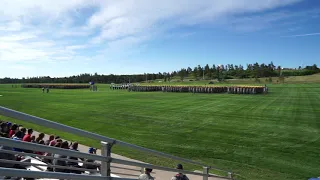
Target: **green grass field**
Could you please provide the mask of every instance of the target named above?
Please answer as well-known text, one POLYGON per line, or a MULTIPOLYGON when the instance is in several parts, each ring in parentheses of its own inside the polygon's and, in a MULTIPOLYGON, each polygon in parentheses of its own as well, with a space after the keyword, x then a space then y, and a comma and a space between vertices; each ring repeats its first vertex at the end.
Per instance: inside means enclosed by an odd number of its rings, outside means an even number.
MULTIPOLYGON (((146 93, 109 90, 108 85, 99 85, 99 92, 91 92, 87 90, 58 90, 52 89, 49 94, 42 94, 41 89, 31 89, 13 88, 9 85, 0 85, 0 105, 37 116, 104 135, 138 145, 179 156, 200 161, 223 168, 230 169, 243 176, 239 179, 259 179, 286 180, 303 179, 320 176, 319 168, 320 156, 320 84, 279 84, 270 86, 268 95, 201 94, 152 92, 146 93)), ((176 162, 139 153, 128 149, 115 146, 114 152, 152 163, 170 166, 174 166, 176 162)), ((58 134, 70 140, 77 140, 83 144, 99 146, 98 142, 82 137, 78 137, 62 132, 58 134)), ((57 131, 24 123, 28 126, 47 133, 52 133, 57 131)))

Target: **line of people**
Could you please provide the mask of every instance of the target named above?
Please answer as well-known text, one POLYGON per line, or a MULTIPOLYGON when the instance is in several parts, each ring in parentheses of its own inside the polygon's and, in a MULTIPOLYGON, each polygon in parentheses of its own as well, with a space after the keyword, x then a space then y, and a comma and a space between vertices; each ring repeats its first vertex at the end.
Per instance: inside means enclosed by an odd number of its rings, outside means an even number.
POLYGON ((148 92, 160 91, 165 92, 171 92, 200 93, 222 93, 241 94, 259 94, 266 93, 268 92, 268 88, 267 86, 263 87, 264 86, 130 86, 127 91, 148 92))

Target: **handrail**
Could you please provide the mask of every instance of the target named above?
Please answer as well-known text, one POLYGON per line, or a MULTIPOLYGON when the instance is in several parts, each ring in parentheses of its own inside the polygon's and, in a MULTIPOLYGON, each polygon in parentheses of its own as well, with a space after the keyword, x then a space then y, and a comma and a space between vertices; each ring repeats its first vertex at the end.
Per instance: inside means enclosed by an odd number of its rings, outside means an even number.
MULTIPOLYGON (((4 145, 8 147, 12 147, 24 149, 33 150, 44 152, 48 152, 53 153, 65 155, 67 156, 82 157, 94 160, 107 162, 105 161, 121 164, 134 166, 143 167, 161 170, 172 172, 176 172, 177 170, 178 169, 168 168, 166 167, 149 164, 119 159, 110 157, 109 158, 98 155, 89 154, 71 150, 58 148, 55 147, 38 144, 14 140, 0 137, 0 144, 4 145)), ((182 173, 195 175, 202 176, 206 176, 205 174, 196 172, 183 170, 178 170, 182 173)), ((224 177, 212 175, 212 177, 216 177, 228 179, 224 177)))
MULTIPOLYGON (((86 131, 76 128, 68 126, 54 122, 41 118, 24 113, 0 106, 0 114, 3 115, 17 119, 26 121, 43 126, 44 126, 71 133, 81 136, 85 136, 94 139, 114 144, 119 144, 117 145, 128 147, 142 151, 147 152, 164 157, 173 159, 188 163, 205 167, 209 167, 214 169, 216 167, 206 165, 202 163, 187 159, 175 156, 161 152, 153 150, 139 146, 128 143, 114 139, 100 135, 86 131)), ((223 170, 224 172, 228 172, 229 171, 223 170)))
MULTIPOLYGON (((96 176, 79 174, 65 173, 53 172, 33 171, 24 170, 18 169, 4 168, 0 168, 0 174, 4 176, 12 176, 12 174, 16 174, 14 175, 19 177, 38 178, 54 178, 52 177, 59 179, 67 179, 86 180, 106 180, 106 177, 100 176, 96 176)), ((113 180, 135 180, 137 179, 122 178, 108 177, 108 179, 113 180)))

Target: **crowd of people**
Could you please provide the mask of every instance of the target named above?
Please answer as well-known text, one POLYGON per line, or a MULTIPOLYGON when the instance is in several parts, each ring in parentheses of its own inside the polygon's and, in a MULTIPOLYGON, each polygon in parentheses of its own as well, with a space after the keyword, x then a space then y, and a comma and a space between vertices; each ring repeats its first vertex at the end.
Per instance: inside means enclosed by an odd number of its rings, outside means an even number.
MULTIPOLYGON (((74 157, 57 154, 54 154, 46 152, 26 150, 14 147, 8 147, 4 145, 0 145, 0 159, 15 161, 20 161, 24 159, 24 157, 18 154, 10 153, 2 151, 3 150, 8 151, 31 153, 38 157, 38 159, 47 164, 58 166, 71 167, 89 169, 96 170, 100 170, 100 164, 94 162, 94 160, 89 159, 85 159, 74 157), (84 163, 81 167, 78 162, 72 160, 78 160, 84 163), (52 158, 45 158, 47 157, 54 157, 52 158)), ((28 129, 20 125, 9 122, 5 122, 0 120, 0 137, 6 138, 10 138, 17 141, 21 141, 56 147, 59 148, 68 149, 78 151, 78 142, 74 142, 69 144, 69 142, 62 140, 59 136, 51 135, 46 139, 46 135, 43 133, 39 133, 37 137, 34 134, 33 129, 28 129)), ((68 173, 73 173, 80 174, 84 172, 83 170, 72 170, 64 168, 54 167, 47 166, 47 171, 61 172, 68 173)), ((7 162, 0 162, 0 167, 22 169, 26 169, 26 166, 7 162)), ((139 180, 155 180, 151 175, 152 169, 148 168, 145 168, 145 172, 138 177, 139 180)), ((172 180, 189 180, 187 176, 181 173, 179 173, 173 177, 172 176, 172 180)), ((88 153, 92 154, 96 154, 96 148, 89 147, 88 153)), ((178 171, 183 170, 183 166, 179 163, 176 168, 178 171)), ((11 179, 11 177, 4 177, 4 179, 11 179)))
MULTIPOLYGON (((59 148, 68 149, 78 151, 78 142, 68 143, 70 142, 62 140, 59 136, 51 135, 46 139, 45 134, 40 132, 37 137, 33 135, 34 133, 33 129, 28 129, 20 125, 14 124, 10 122, 6 122, 0 121, 0 136, 4 138, 10 138, 14 140, 27 142, 34 143, 51 146, 59 148)), ((53 154, 45 152, 26 150, 14 147, 8 147, 4 145, 0 145, 0 159, 19 161, 23 160, 24 157, 18 154, 14 154, 1 151, 2 150, 8 150, 18 152, 32 153, 36 156, 40 155, 38 159, 42 161, 47 164, 55 166, 61 166, 88 169, 96 170, 100 169, 100 164, 94 162, 94 160, 88 159, 81 159, 79 161, 84 165, 80 166, 77 162, 67 160, 78 160, 77 157, 66 156, 57 154, 53 154), (66 160, 56 159, 58 158, 63 158, 66 160)), ((70 173, 82 174, 85 171, 79 170, 71 170, 63 168, 50 168, 48 165, 47 171, 61 172, 70 173)), ((26 167, 21 165, 12 163, 0 162, 0 167, 11 168, 26 169, 26 167)), ((96 154, 96 149, 91 147, 87 151, 92 154, 96 154)), ((11 177, 7 177, 8 179, 11 177)))
POLYGON ((128 89, 129 93, 130 91, 143 92, 152 92, 156 91, 169 92, 174 92, 195 93, 220 93, 241 94, 259 94, 266 93, 268 92, 268 88, 265 84, 265 86, 130 86, 128 89))

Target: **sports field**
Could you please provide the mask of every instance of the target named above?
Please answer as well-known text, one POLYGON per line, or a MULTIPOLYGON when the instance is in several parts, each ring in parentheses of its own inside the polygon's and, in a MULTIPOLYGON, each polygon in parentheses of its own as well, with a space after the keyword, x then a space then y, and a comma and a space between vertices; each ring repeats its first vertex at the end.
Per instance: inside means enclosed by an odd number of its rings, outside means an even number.
MULTIPOLYGON (((111 91, 108 85, 99 85, 99 92, 92 92, 85 90, 60 90, 52 89, 49 94, 42 93, 40 89, 33 89, 13 88, 9 85, 0 85, 0 105, 34 115, 132 143, 171 154, 200 161, 223 168, 230 169, 243 176, 239 179, 255 179, 288 180, 303 179, 320 176, 319 168, 320 154, 320 84, 279 84, 269 86, 269 95, 204 94, 145 92, 111 91)), ((171 165, 172 162, 117 147, 113 150, 118 153, 152 163, 171 165)), ((61 136, 71 140, 77 140, 83 144, 99 146, 98 142, 60 132, 61 136)), ((42 128, 33 125, 37 130, 49 133, 55 132, 54 130, 42 128)))

